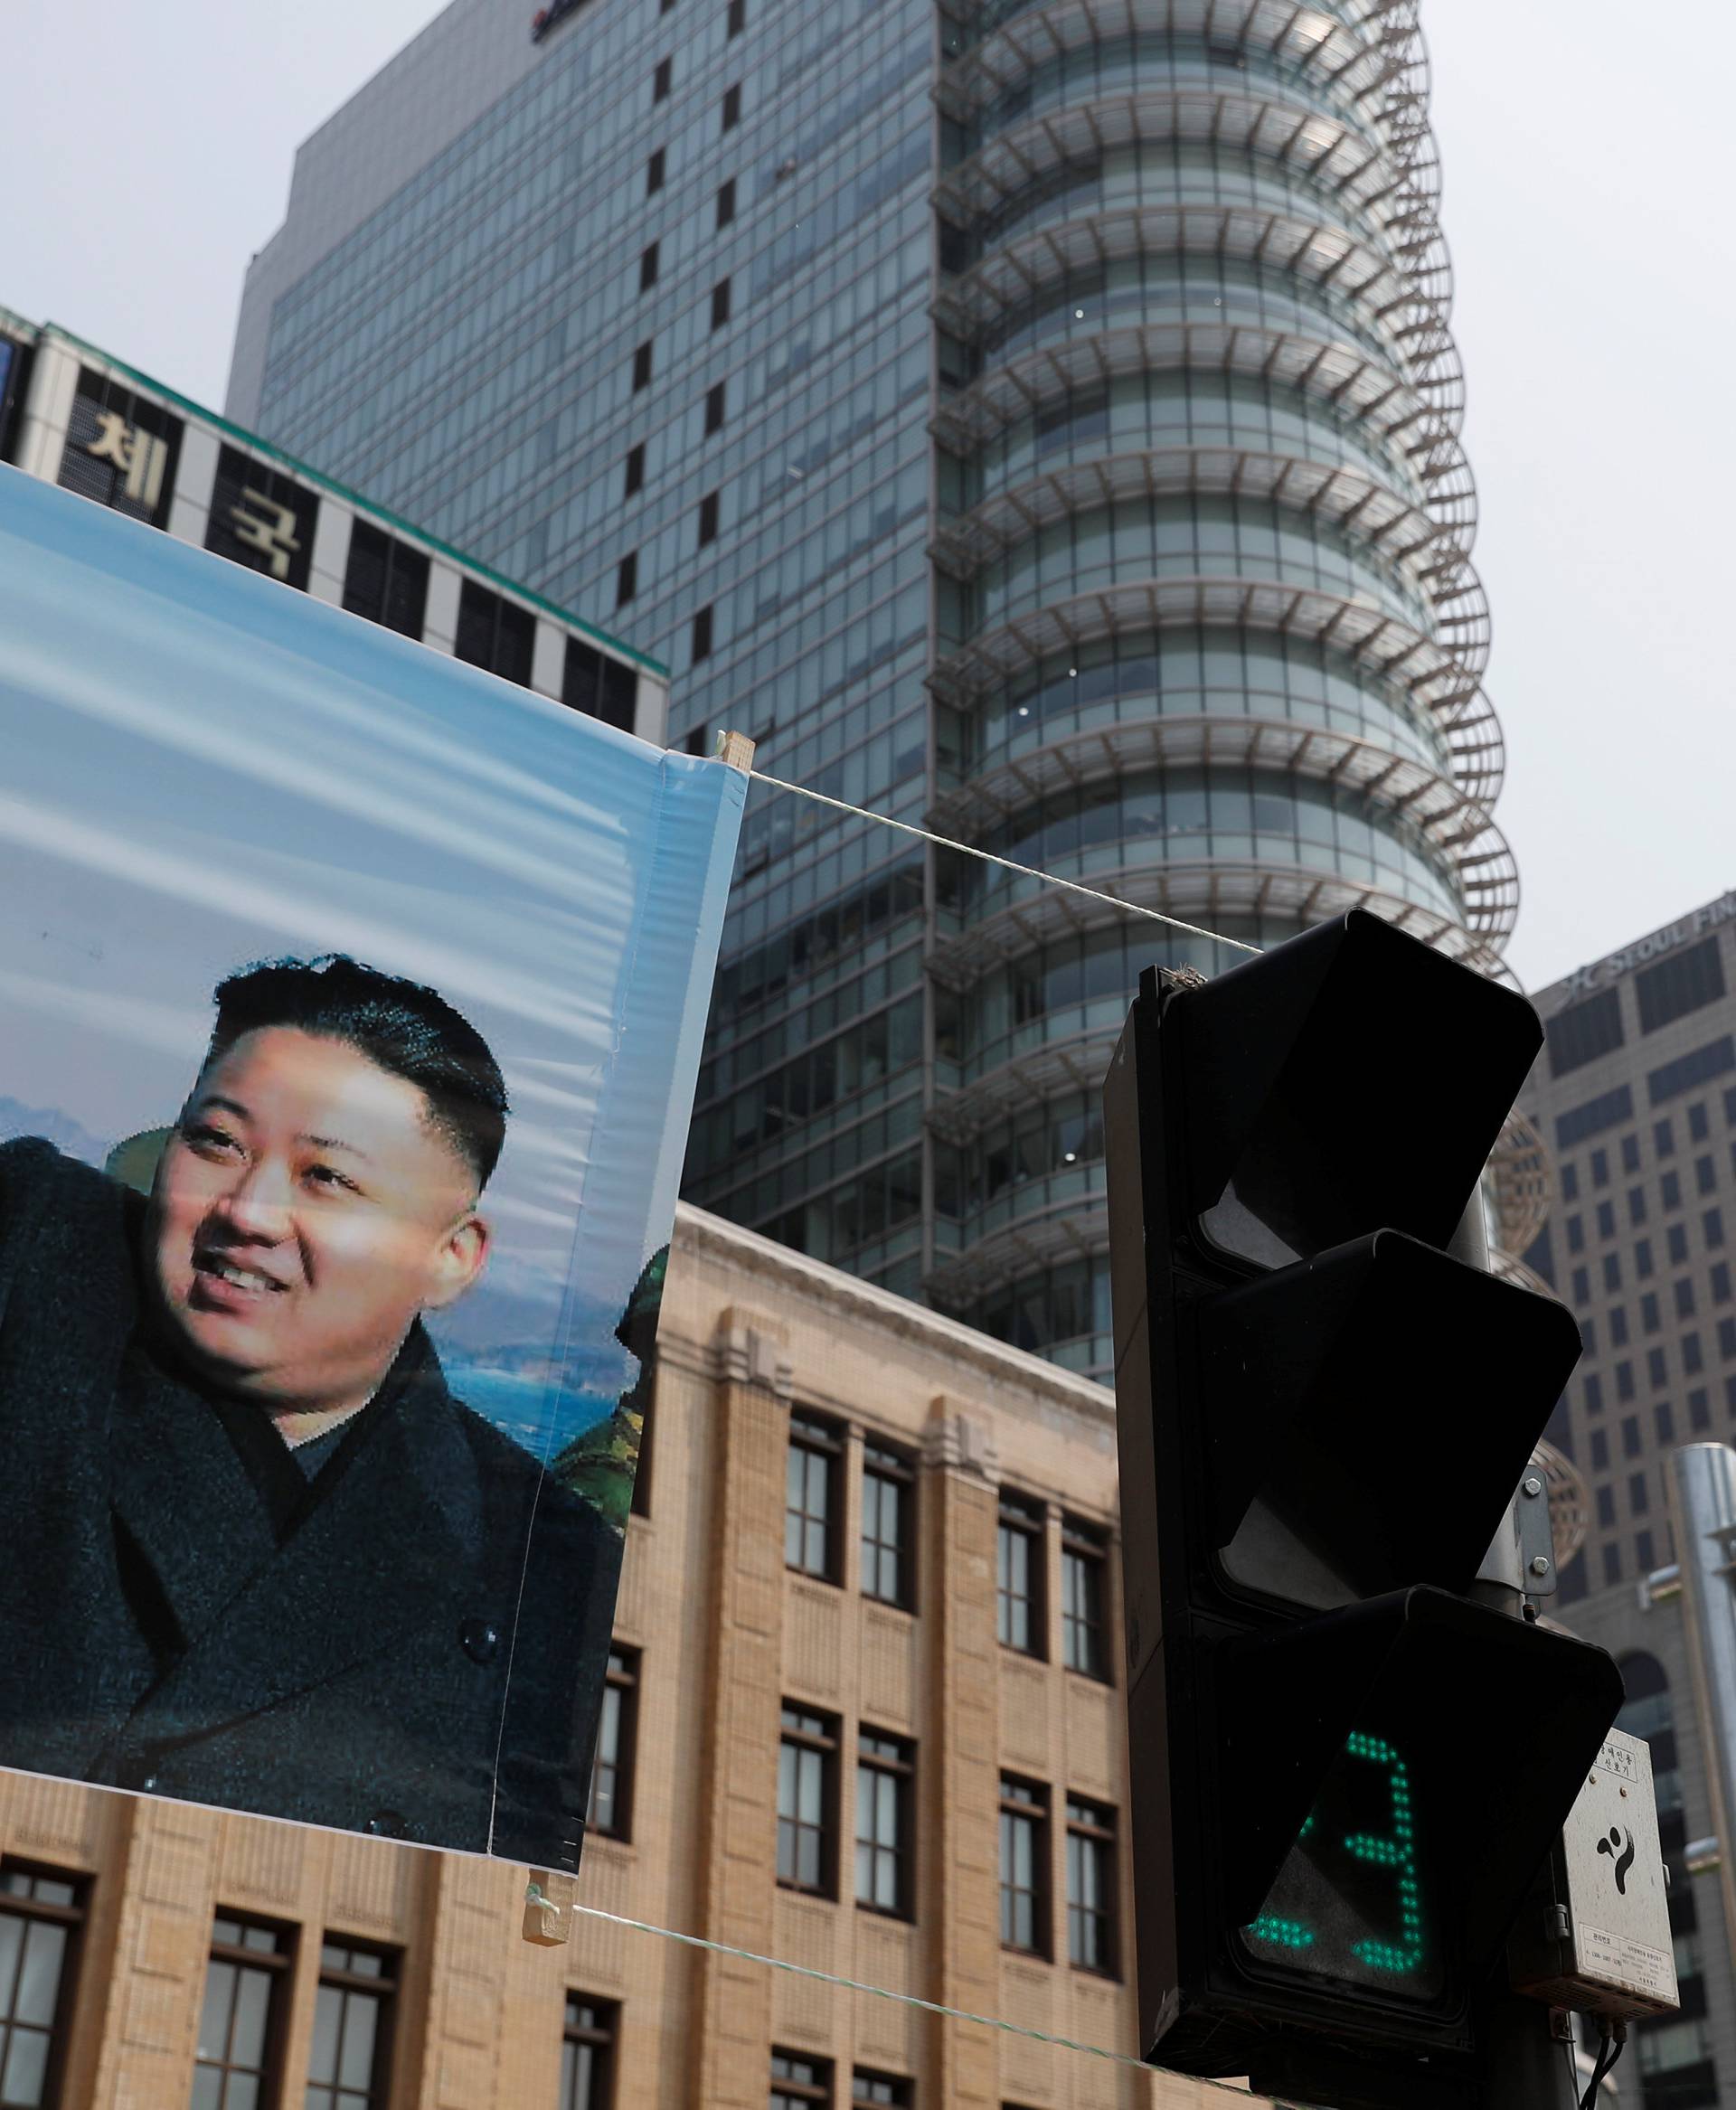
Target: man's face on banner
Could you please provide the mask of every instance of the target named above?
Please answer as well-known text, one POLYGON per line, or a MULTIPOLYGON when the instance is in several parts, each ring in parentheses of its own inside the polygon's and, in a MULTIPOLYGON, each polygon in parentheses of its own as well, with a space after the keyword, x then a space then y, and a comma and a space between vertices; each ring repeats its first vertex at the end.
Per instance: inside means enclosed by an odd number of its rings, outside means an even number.
POLYGON ((248 1032, 202 1073, 160 1161, 146 1222, 146 1254, 158 1295, 184 1352, 206 1378, 263 1404, 318 1409, 361 1406, 379 1384, 420 1311, 450 1304, 476 1279, 486 1254, 487 1229, 475 1213, 476 1175, 432 1122, 423 1092, 348 1044, 287 1026, 248 1032))

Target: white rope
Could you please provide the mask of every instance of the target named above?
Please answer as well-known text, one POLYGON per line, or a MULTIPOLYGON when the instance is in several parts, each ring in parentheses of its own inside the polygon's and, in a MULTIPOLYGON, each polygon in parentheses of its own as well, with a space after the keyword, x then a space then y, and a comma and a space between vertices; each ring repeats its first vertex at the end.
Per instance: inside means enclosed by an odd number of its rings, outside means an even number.
POLYGON ((1255 956, 1263 948, 1187 922, 1169 915, 995 854, 975 846, 944 838, 915 825, 752 769, 747 772, 753 780, 800 796, 850 815, 898 830, 937 845, 1109 905, 1127 913, 1145 917, 1168 927, 1255 956))

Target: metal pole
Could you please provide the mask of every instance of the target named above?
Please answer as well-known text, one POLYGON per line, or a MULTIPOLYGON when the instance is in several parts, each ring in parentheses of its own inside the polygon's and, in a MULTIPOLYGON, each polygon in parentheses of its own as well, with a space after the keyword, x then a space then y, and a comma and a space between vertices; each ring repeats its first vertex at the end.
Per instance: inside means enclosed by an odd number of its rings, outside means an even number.
MULTIPOLYGON (((1531 2000, 1515 1997, 1503 1990, 1487 2002, 1478 2033, 1488 2048, 1482 2065, 1487 2083, 1486 2110, 1578 2110, 1580 2089, 1574 2057, 1573 2018, 1531 2000)), ((1512 1616, 1524 1617, 1526 1611, 1518 1512, 1521 1496, 1516 1491, 1469 1592, 1476 1599, 1512 1616)), ((1480 1182, 1447 1249, 1458 1259, 1487 1271, 1488 1251, 1480 1182)), ((1543 1914, 1553 1905, 1555 1887, 1552 1864, 1544 1865, 1522 1910, 1543 1914)))

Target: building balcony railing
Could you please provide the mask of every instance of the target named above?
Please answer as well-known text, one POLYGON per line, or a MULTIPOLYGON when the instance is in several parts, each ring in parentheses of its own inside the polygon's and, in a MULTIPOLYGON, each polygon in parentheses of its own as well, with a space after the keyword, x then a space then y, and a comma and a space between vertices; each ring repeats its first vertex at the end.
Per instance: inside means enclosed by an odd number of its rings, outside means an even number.
MULTIPOLYGON (((1514 982, 1495 942, 1438 909, 1407 899, 1382 884, 1311 868, 1222 858, 1155 857, 1083 875, 1093 894, 1029 881, 1029 893, 986 916, 976 918, 936 941, 926 962, 930 977, 946 988, 963 993, 989 971, 1061 937, 1086 934, 1139 909, 1151 909, 1209 930, 1222 928, 1228 918, 1265 918, 1305 928, 1362 906, 1491 978, 1514 982)), ((1164 925, 1152 922, 1154 954, 1164 945, 1164 925)))
POLYGON ((1081 461, 1065 461, 1016 486, 993 493, 968 512, 944 520, 929 546, 929 557, 947 574, 963 581, 1051 523, 1090 510, 1144 500, 1210 494, 1266 503, 1309 516, 1342 530, 1395 566, 1410 572, 1447 614, 1458 612, 1467 589, 1465 553, 1429 512, 1370 472, 1350 464, 1228 447, 1175 447, 1104 455, 1081 461))
POLYGON ((1517 869, 1510 849, 1485 808, 1447 775, 1373 741, 1289 720, 1200 715, 1123 721, 1076 732, 1041 749, 1006 758, 948 792, 930 807, 927 824, 935 834, 965 840, 1029 809, 1038 800, 1146 768, 1252 768, 1325 782, 1360 792, 1410 824, 1451 864, 1466 899, 1470 928, 1482 936, 1503 941, 1512 931, 1518 907, 1517 869))
POLYGON ((1467 794, 1487 805, 1498 787, 1503 753, 1497 721, 1477 681, 1449 645, 1367 601, 1313 589, 1239 579, 1200 577, 1132 581, 1099 588, 1027 612, 992 630, 986 631, 937 662, 927 681, 939 700, 967 708, 988 689, 1097 638, 1179 625, 1250 628, 1304 637, 1363 664, 1381 681, 1402 689, 1441 726, 1455 758, 1451 774, 1467 794))
POLYGON ((1231 322, 1184 321, 1106 328, 1025 350, 1005 363, 991 366, 967 388, 941 400, 929 428, 940 446, 965 454, 992 441, 1008 427, 1073 394, 1120 379, 1168 371, 1221 372, 1307 391, 1363 423, 1381 443, 1396 446, 1423 483, 1429 512, 1469 551, 1477 516, 1476 485, 1456 429, 1464 390, 1457 362, 1436 380, 1446 386, 1445 402, 1353 343, 1231 322))
POLYGON ((1082 214, 1020 233, 940 286, 930 308, 940 325, 964 340, 1025 304, 1043 287, 1066 277, 1141 257, 1194 252, 1272 267, 1350 300, 1364 312, 1406 372, 1414 377, 1435 356, 1447 333, 1442 301, 1379 248, 1306 215, 1260 207, 1203 205, 1120 206, 1082 214))

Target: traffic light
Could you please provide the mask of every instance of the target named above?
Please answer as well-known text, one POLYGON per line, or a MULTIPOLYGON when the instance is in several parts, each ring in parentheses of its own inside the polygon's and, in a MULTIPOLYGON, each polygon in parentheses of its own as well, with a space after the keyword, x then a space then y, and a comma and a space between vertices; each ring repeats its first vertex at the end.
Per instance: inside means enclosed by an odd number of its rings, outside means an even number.
POLYGON ((1580 1349, 1575 1320, 1555 1301, 1505 1283, 1449 1251, 1543 1031, 1525 1000, 1358 909, 1203 984, 1147 972, 1105 1084, 1129 1694, 1130 1796, 1143 2053, 1157 2065, 1357 2110, 1442 2110, 1477 2100, 1477 2021, 1515 1912, 1621 1702, 1620 1678, 1607 1653, 1474 1598, 1475 1578, 1580 1349))

